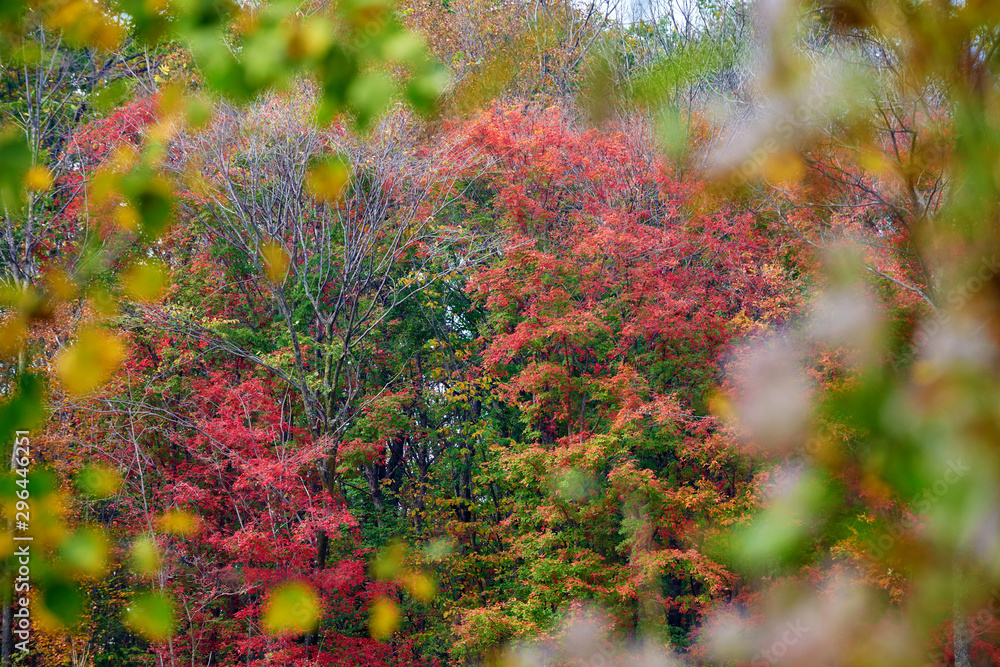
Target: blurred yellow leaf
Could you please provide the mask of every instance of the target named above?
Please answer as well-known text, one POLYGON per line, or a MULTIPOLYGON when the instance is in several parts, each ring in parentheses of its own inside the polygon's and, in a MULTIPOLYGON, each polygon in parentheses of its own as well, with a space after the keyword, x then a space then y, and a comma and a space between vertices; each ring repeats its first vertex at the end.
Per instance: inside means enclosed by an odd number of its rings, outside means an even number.
POLYGON ((61 544, 59 550, 63 560, 72 567, 90 576, 100 575, 105 569, 108 551, 107 536, 100 530, 96 528, 83 528, 72 534, 61 544))
POLYGON ((185 116, 188 125, 194 129, 200 129, 206 126, 211 122, 214 112, 213 106, 201 99, 196 98, 189 101, 187 105, 185 116))
POLYGON ((112 170, 120 172, 126 172, 137 166, 140 160, 140 154, 136 147, 130 144, 126 143, 115 148, 110 157, 109 164, 112 170))
POLYGON ((891 173, 894 169, 894 165, 883 152, 873 147, 860 152, 860 164, 867 170, 876 174, 886 174, 891 173))
POLYGON ((117 313, 117 301, 112 296, 102 289, 98 287, 91 290, 88 296, 88 305, 101 315, 112 316, 117 313))
POLYGON ((87 44, 103 50, 109 51, 120 45, 124 32, 122 26, 105 12, 101 6, 88 0, 71 0, 63 3, 57 11, 50 15, 49 22, 55 27, 62 28, 70 41, 87 44))
POLYGON ((51 173, 46 167, 39 165, 35 165, 28 169, 24 181, 25 186, 28 190, 39 192, 48 190, 53 185, 53 179, 51 173))
POLYGON ((45 272, 44 282, 50 294, 62 300, 69 300, 76 292, 76 285, 73 281, 64 271, 57 269, 53 269, 45 272))
POLYGON ((152 125, 147 130, 147 137, 153 142, 148 145, 145 156, 146 160, 153 161, 158 161, 162 159, 164 154, 164 145, 170 141, 179 128, 170 118, 166 118, 152 125))
POLYGON ((421 572, 410 572, 402 578, 403 583, 406 589, 413 598, 421 602, 429 602, 434 596, 436 592, 436 584, 429 576, 421 572))
POLYGON ((88 2, 84 0, 70 0, 56 5, 56 10, 47 16, 48 22, 54 27, 69 27, 81 23, 95 8, 90 7, 88 2))
POLYGON ((386 28, 389 6, 386 0, 351 0, 343 5, 346 13, 355 26, 367 28, 369 23, 379 30, 386 28))
POLYGON ((143 262, 132 266, 125 275, 123 282, 125 289, 131 297, 139 301, 149 302, 154 301, 161 296, 168 282, 167 270, 158 262, 143 262))
POLYGON ((258 24, 258 20, 257 13, 250 7, 241 7, 242 11, 238 12, 233 22, 233 29, 236 34, 245 35, 249 35, 256 31, 258 24))
POLYGON ((67 391, 77 395, 87 394, 95 390, 108 380, 121 362, 125 353, 124 345, 118 338, 106 332, 95 329, 85 329, 79 333, 75 342, 60 352, 56 358, 55 364, 60 378, 67 391))
POLYGON ((321 17, 315 17, 303 23, 288 24, 286 28, 287 52, 290 57, 298 59, 316 56, 325 52, 329 46, 335 33, 330 23, 321 17))
POLYGON ((795 183, 801 180, 805 174, 806 168, 805 164, 799 156, 792 152, 781 152, 770 157, 763 165, 764 176, 773 183, 795 183))
POLYGON ((100 5, 86 0, 70 0, 57 4, 55 10, 48 15, 47 22, 52 28, 63 30, 66 37, 70 42, 83 43, 105 50, 111 50, 120 44, 124 32, 122 26, 116 21, 107 16, 100 5))
POLYGON ((709 410, 714 414, 725 420, 732 421, 736 419, 736 410, 730 399, 723 392, 717 392, 710 395, 708 399, 709 410))
POLYGON ((159 570, 160 564, 160 553, 154 540, 147 535, 138 539, 133 543, 131 557, 132 564, 135 571, 141 574, 149 576, 154 574, 159 570))
POLYGON ((283 282, 287 273, 290 261, 288 255, 282 246, 276 242, 272 241, 266 241, 260 244, 260 251, 264 264, 265 273, 269 281, 275 284, 279 284, 283 282))
POLYGON ((405 62, 414 61, 423 55, 425 47, 422 38, 418 35, 408 32, 403 32, 392 37, 384 42, 382 46, 382 54, 388 60, 400 62, 405 62))
MULTIPOLYGON (((161 117, 169 117, 182 112, 185 108, 185 91, 183 86, 175 85, 161 87, 159 97, 158 110, 161 117)), ((166 72, 170 69, 165 66, 161 66, 160 70, 166 72)))
POLYGON ((174 509, 164 513, 159 520, 159 526, 160 530, 166 533, 181 536, 188 536, 197 532, 199 526, 198 518, 190 513, 180 510, 174 509))
POLYGON ((340 199, 346 186, 350 180, 350 171, 347 164, 342 159, 333 159, 316 166, 309 173, 307 179, 307 186, 310 192, 320 200, 331 202, 335 202, 340 199))
POLYGON ((106 201, 114 195, 119 193, 120 185, 120 175, 116 173, 114 169, 109 167, 98 170, 91 180, 90 187, 91 197, 95 203, 101 203, 106 201))
POLYGON ((370 610, 369 627, 370 633, 373 638, 377 640, 384 640, 390 637, 398 627, 400 622, 400 613, 395 602, 387 598, 379 597, 374 601, 370 610))
POLYGON ((287 584, 274 591, 269 598, 262 617, 262 622, 267 632, 273 635, 301 634, 315 628, 320 616, 320 601, 314 590, 305 584, 296 582, 287 584))
POLYGON ((381 580, 393 579, 397 577, 402 568, 405 554, 405 546, 399 542, 395 542, 382 549, 378 556, 372 563, 372 573, 375 578, 381 580))
POLYGON ((138 211, 130 205, 123 204, 115 210, 114 219, 116 226, 125 231, 133 231, 137 229, 140 221, 140 217, 138 211))
POLYGON ((21 345, 23 345, 27 329, 23 317, 15 316, 10 316, 0 323, 0 355, 5 356, 14 356, 19 352, 21 345))

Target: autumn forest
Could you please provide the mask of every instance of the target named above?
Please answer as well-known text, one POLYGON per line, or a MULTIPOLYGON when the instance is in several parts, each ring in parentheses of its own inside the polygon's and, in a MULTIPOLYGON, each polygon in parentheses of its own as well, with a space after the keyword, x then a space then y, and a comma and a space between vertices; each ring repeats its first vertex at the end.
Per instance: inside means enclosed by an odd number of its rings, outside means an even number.
POLYGON ((5 0, 0 8, 0 658, 3 667, 237 667, 983 666, 1000 664, 1000 6, 989 0, 160 0, 5 0))

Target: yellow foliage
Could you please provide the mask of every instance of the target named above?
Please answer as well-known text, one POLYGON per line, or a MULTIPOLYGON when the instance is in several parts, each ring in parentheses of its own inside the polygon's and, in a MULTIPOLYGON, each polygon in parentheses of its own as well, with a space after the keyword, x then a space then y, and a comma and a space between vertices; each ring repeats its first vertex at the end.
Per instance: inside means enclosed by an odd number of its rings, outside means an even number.
POLYGON ((372 638, 379 640, 384 640, 390 637, 396 630, 399 626, 400 620, 400 613, 395 602, 387 598, 380 597, 375 600, 370 609, 369 628, 372 638))
POLYGON ((160 556, 159 551, 154 540, 147 535, 138 539, 133 543, 131 557, 133 567, 138 573, 150 576, 156 573, 160 566, 160 556))
POLYGON ((320 616, 320 601, 314 590, 305 584, 298 582, 283 585, 271 594, 262 617, 262 622, 266 631, 273 635, 300 634, 311 630, 316 627, 320 616))
POLYGON ((289 256, 281 245, 274 241, 266 241, 260 244, 259 250, 264 263, 264 269, 268 280, 275 284, 281 284, 284 280, 287 274, 290 261, 289 256))
POLYGON ((763 164, 763 173, 770 182, 781 184, 793 184, 798 182, 804 177, 806 170, 805 164, 796 153, 785 151, 772 156, 763 164))
POLYGON ((97 528, 84 528, 71 535, 64 541, 59 550, 63 560, 72 567, 85 575, 93 577, 101 575, 105 570, 108 552, 108 539, 105 533, 97 528))
POLYGON ((13 356, 17 354, 25 339, 27 328, 23 317, 9 316, 0 323, 0 355, 5 356, 13 356))
POLYGON ((307 183, 310 192, 320 200, 331 202, 335 202, 340 199, 346 186, 350 180, 350 172, 347 165, 342 160, 333 160, 314 167, 309 173, 307 183))
POLYGON ((139 224, 140 218, 138 211, 132 206, 123 204, 116 209, 114 215, 114 222, 117 227, 125 231, 133 231, 137 229, 139 224))
POLYGON ((162 294, 168 282, 168 275, 166 269, 159 262, 144 262, 133 265, 126 273, 123 278, 123 282, 126 292, 133 298, 139 301, 149 302, 157 300, 162 294))
POLYGON ((54 182, 51 173, 46 167, 39 165, 35 165, 28 169, 24 179, 25 188, 31 191, 40 192, 49 190, 54 182))
POLYGON ((78 334, 76 342, 62 350, 56 358, 56 366, 61 382, 70 394, 83 395, 93 392, 108 380, 120 364, 125 354, 125 348, 121 341, 109 333, 95 329, 85 329, 78 334))
POLYGON ((405 546, 399 542, 395 542, 382 549, 378 556, 372 563, 372 573, 375 578, 381 580, 393 579, 398 576, 402 568, 405 555, 405 546))
POLYGON ((160 530, 166 533, 181 536, 190 536, 197 532, 199 525, 198 518, 190 513, 180 510, 174 509, 166 512, 160 517, 159 524, 160 530))
POLYGON ((410 572, 402 577, 403 584, 412 597, 421 602, 428 602, 432 600, 436 592, 436 585, 432 578, 421 572, 410 572))
POLYGON ((72 298, 76 292, 76 285, 73 281, 63 270, 53 269, 46 272, 44 279, 46 287, 50 294, 64 301, 72 298))

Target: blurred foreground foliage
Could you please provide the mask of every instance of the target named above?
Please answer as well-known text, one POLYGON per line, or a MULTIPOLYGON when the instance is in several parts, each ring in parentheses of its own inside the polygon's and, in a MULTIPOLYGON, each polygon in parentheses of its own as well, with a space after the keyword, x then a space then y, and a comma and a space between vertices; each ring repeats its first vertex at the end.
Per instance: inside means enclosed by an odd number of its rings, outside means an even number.
MULTIPOLYGON (((69 0, 65 2, 5 2, 0 10, 0 111, 3 125, 0 143, 0 194, 3 210, 2 365, 4 402, 0 414, 0 440, 12 467, 32 469, 27 478, 30 508, 32 620, 37 631, 32 646, 43 651, 51 633, 85 636, 99 621, 87 612, 87 602, 108 596, 102 579, 120 566, 108 563, 113 516, 106 516, 108 498, 119 495, 119 471, 98 465, 85 466, 87 454, 71 446, 76 419, 51 421, 70 405, 100 390, 122 367, 128 342, 112 327, 130 300, 154 301, 170 282, 162 265, 147 260, 175 222, 178 181, 163 177, 162 166, 173 134, 206 124, 220 100, 237 103, 305 81, 318 90, 315 123, 345 115, 360 132, 392 105, 403 101, 425 114, 433 111, 448 74, 428 56, 420 37, 403 29, 392 9, 384 3, 348 2, 327 9, 287 3, 259 5, 218 2, 153 2, 69 0), (33 455, 25 466, 12 457, 15 431, 28 434, 33 455), (128 101, 157 92, 158 105, 126 118, 128 101), (91 123, 110 114, 122 121, 113 135, 101 134, 91 123), (110 204, 113 217, 102 224, 92 217, 91 204, 110 204), (79 500, 57 477, 77 470, 79 500), (146 122, 155 115, 159 123, 140 141, 146 122), (53 441, 41 434, 67 428, 53 441)), ((157 564, 162 536, 191 534, 191 517, 170 512, 133 542, 138 589, 109 591, 127 626, 147 641, 164 641, 172 635, 176 611, 157 564)), ((314 623, 319 611, 287 609, 299 592, 290 590, 270 605, 265 625, 273 631, 314 623)), ((4 603, 9 608, 18 561, 9 535, 4 539, 4 603)), ((5 514, 12 518, 18 490, 18 472, 4 472, 5 514)), ((116 640, 100 627, 106 643, 97 660, 127 660, 112 644, 122 645, 120 624, 116 640)), ((11 619, 9 609, 3 623, 3 662, 11 664, 11 619)), ((88 662, 94 647, 72 648, 73 660, 88 662)))
MULTIPOLYGON (((275 664, 528 664, 600 660, 616 664, 993 664, 1000 659, 1000 460, 1000 329, 997 325, 1000 7, 985 0, 688 1, 636 5, 628 17, 607 3, 443 2, 243 3, 59 1, 2 5, 0 173, 2 306, 0 441, 12 448, 16 431, 30 432, 33 649, 45 664, 275 664)), ((3 515, 14 518, 20 474, 2 478, 3 515)), ((13 540, 0 541, 9 592, 16 565, 13 540)))

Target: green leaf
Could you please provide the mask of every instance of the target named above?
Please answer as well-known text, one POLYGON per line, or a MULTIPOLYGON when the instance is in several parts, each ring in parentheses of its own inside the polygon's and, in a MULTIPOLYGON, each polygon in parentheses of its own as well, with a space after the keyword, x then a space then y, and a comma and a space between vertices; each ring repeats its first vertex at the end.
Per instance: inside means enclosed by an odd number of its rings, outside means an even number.
POLYGON ((99 112, 104 113, 121 104, 126 98, 130 96, 132 86, 129 80, 122 78, 110 82, 100 86, 95 89, 91 101, 92 106, 99 112))
POLYGON ((84 528, 77 531, 64 541, 59 550, 62 558, 69 566, 89 576, 95 576, 101 574, 105 568, 108 551, 108 543, 107 536, 97 528, 84 528))
POLYGON ((161 641, 171 636, 173 621, 173 606, 171 602, 165 595, 158 593, 145 593, 138 596, 131 601, 126 609, 125 620, 134 629, 148 639, 154 641, 161 641))
POLYGON ((24 180, 32 160, 32 154, 23 135, 11 129, 4 132, 0 137, 0 204, 9 209, 20 209, 24 201, 24 180))
POLYGON ((42 601, 47 611, 66 627, 73 627, 79 619, 83 609, 83 597, 77 585, 72 582, 61 580, 50 583, 43 587, 42 601))
POLYGON ((29 373, 23 373, 18 379, 18 388, 8 401, 0 405, 0 451, 6 461, 10 460, 13 444, 13 437, 16 430, 31 431, 40 421, 44 414, 43 395, 43 383, 41 378, 29 373))
POLYGON ((102 466, 92 465, 84 468, 76 475, 76 484, 82 493, 93 498, 101 499, 106 498, 113 494, 121 486, 121 478, 117 470, 102 466))
POLYGON ((368 74, 356 78, 350 85, 347 92, 347 98, 352 108, 355 112, 355 120, 359 128, 366 129, 386 109, 395 92, 395 86, 389 77, 378 74, 368 74))

